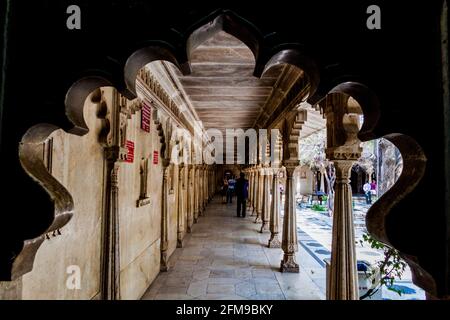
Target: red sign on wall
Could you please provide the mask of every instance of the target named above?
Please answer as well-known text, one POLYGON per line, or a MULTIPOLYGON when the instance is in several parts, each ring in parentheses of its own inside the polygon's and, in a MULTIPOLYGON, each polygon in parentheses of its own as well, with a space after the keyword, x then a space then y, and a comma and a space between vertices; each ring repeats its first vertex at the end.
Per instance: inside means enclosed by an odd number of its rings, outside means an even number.
POLYGON ((153 154, 153 164, 158 164, 159 158, 159 153, 158 151, 154 151, 153 154))
POLYGON ((141 129, 147 132, 150 132, 151 112, 151 107, 148 105, 144 103, 143 104, 141 110, 141 129))
POLYGON ((134 142, 132 141, 127 140, 126 143, 127 153, 126 162, 133 163, 134 159, 134 142))

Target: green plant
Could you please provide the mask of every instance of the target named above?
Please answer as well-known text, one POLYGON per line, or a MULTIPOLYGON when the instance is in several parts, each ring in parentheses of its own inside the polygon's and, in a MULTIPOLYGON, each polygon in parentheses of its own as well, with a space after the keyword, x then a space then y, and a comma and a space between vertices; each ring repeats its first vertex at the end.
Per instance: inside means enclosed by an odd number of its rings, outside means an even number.
POLYGON ((325 206, 318 204, 313 204, 311 208, 312 210, 317 211, 327 211, 327 208, 325 206))
POLYGON ((407 265, 400 256, 399 252, 395 249, 375 239, 370 234, 364 234, 363 239, 359 241, 362 247, 366 243, 370 245, 371 248, 381 250, 383 251, 384 255, 383 259, 375 263, 375 267, 370 269, 367 273, 367 277, 372 278, 372 288, 367 291, 367 293, 360 297, 360 301, 373 295, 384 286, 389 290, 397 292, 401 297, 402 291, 397 289, 394 285, 395 278, 401 279, 407 265))

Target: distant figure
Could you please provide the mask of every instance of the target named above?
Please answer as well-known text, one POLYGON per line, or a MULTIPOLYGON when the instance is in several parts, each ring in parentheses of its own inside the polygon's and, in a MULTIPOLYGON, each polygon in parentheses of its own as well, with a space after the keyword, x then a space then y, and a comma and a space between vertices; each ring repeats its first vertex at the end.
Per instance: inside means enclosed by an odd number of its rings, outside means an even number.
POLYGON ((373 179, 371 185, 371 194, 375 196, 376 196, 377 192, 377 184, 375 179, 373 179))
POLYGON ((223 183, 221 187, 222 202, 223 204, 227 203, 227 193, 228 185, 228 181, 225 177, 223 180, 223 183))
POLYGON ((227 197, 227 203, 232 203, 232 200, 235 189, 235 185, 236 181, 234 178, 234 176, 230 176, 232 177, 228 180, 227 197))
POLYGON ((245 179, 245 174, 241 172, 240 174, 240 178, 236 180, 236 188, 235 188, 237 199, 237 217, 241 217, 241 213, 243 218, 247 217, 246 216, 246 200, 248 197, 248 184, 249 184, 247 179, 245 179))
POLYGON ((366 204, 371 204, 371 194, 372 196, 371 188, 371 184, 368 182, 366 182, 363 186, 363 190, 365 194, 366 202, 366 204))

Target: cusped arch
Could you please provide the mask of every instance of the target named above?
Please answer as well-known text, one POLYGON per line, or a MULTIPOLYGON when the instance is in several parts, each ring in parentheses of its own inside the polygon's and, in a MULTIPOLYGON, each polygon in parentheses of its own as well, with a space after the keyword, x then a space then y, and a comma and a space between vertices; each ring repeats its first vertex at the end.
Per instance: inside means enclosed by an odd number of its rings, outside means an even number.
POLYGON ((362 110, 364 117, 364 121, 357 137, 362 141, 367 141, 375 138, 374 130, 380 117, 380 103, 376 94, 365 85, 359 82, 347 81, 339 84, 330 90, 329 94, 343 94, 356 100, 362 110))
POLYGON ((263 35, 252 23, 230 10, 219 10, 215 12, 194 24, 188 29, 185 35, 185 51, 186 55, 183 60, 182 64, 182 70, 186 70, 190 73, 190 68, 189 59, 192 53, 196 48, 219 32, 223 31, 233 36, 243 42, 252 52, 257 62, 260 55, 263 39, 263 35))
MULTIPOLYGON (((398 250, 400 254, 408 263, 413 274, 413 282, 428 292, 435 292, 436 286, 432 276, 422 267, 419 264, 417 257, 410 252, 404 252, 392 238, 389 233, 389 217, 400 202, 417 187, 425 174, 427 159, 422 147, 410 136, 400 133, 391 133, 382 137, 393 143, 399 150, 403 160, 403 169, 399 178, 390 189, 385 192, 370 208, 367 213, 366 220, 366 225, 369 233, 378 240, 398 250)), ((361 142, 379 138, 374 132, 380 117, 380 103, 376 94, 369 88, 360 82, 346 81, 335 86, 327 95, 343 95, 347 106, 351 96, 358 104, 364 116, 364 121, 358 133, 358 138, 361 142)))
POLYGON ((272 55, 270 59, 264 64, 263 69, 257 61, 255 68, 255 76, 263 77, 266 72, 273 67, 278 65, 285 64, 297 67, 299 69, 303 70, 305 73, 309 83, 309 97, 313 96, 318 88, 320 80, 320 76, 319 71, 317 65, 314 60, 292 45, 291 47, 283 48, 278 48, 278 51, 272 55))
POLYGON ((89 130, 84 117, 84 110, 85 102, 89 95, 100 87, 108 87, 113 86, 111 80, 100 76, 88 76, 80 79, 71 86, 67 92, 65 99, 66 116, 74 126, 68 130, 69 133, 81 136, 86 134, 89 130))
POLYGON ((130 55, 127 60, 124 67, 124 78, 127 89, 135 98, 137 96, 136 87, 136 81, 139 71, 146 65, 152 62, 157 61, 166 61, 171 63, 178 67, 184 74, 187 71, 182 69, 179 64, 173 49, 166 45, 159 43, 142 48, 137 50, 130 55))
POLYGON ((398 247, 389 234, 389 217, 395 207, 409 194, 417 187, 425 174, 427 161, 426 156, 421 146, 411 137, 407 135, 398 133, 394 133, 382 136, 395 145, 399 150, 403 160, 403 168, 400 176, 393 186, 376 201, 369 209, 366 216, 366 223, 368 231, 374 238, 399 250, 400 254, 404 260, 408 262, 414 276, 414 282, 431 294, 436 292, 436 287, 432 276, 423 268, 419 264, 417 258, 413 254, 398 247))

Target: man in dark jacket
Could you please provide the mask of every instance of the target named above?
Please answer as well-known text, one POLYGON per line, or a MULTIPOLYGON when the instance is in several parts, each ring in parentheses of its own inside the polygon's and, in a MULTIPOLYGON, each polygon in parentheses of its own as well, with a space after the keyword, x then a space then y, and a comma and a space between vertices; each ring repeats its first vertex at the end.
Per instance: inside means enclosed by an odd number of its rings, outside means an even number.
POLYGON ((245 174, 241 172, 240 174, 240 178, 236 181, 235 187, 235 191, 237 198, 237 217, 241 217, 241 211, 242 213, 242 217, 244 217, 245 219, 246 213, 246 200, 248 197, 248 181, 249 180, 245 179, 245 174))

